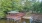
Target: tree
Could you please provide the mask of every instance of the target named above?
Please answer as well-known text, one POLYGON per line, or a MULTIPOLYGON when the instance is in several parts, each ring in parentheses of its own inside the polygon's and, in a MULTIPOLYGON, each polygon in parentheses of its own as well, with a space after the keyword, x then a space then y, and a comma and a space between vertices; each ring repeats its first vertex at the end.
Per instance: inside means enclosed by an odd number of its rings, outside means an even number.
POLYGON ((42 2, 40 3, 41 2, 38 2, 34 3, 33 7, 33 11, 36 11, 36 13, 42 13, 42 2))
POLYGON ((18 11, 22 10, 22 7, 20 1, 22 0, 0 0, 0 18, 2 15, 2 17, 6 15, 7 12, 13 10, 13 11, 16 10, 20 10, 18 11))
POLYGON ((32 5, 31 7, 32 3, 31 5, 32 2, 27 0, 24 2, 24 7, 23 5, 24 8, 22 9, 26 12, 27 12, 31 9, 32 5))

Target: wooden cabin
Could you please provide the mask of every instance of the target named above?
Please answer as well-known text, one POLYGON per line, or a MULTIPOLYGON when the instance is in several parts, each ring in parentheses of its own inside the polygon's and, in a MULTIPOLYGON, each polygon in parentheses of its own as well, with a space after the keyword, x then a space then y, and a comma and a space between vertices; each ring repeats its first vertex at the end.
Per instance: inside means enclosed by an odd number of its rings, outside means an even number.
POLYGON ((13 11, 8 12, 8 15, 5 17, 9 20, 20 21, 21 21, 21 19, 25 14, 21 12, 13 11))

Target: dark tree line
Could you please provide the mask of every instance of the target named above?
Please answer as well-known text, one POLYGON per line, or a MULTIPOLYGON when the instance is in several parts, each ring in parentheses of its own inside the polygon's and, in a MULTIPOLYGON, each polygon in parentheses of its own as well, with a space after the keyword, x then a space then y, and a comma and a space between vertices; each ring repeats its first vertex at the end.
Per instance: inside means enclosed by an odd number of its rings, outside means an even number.
POLYGON ((42 13, 42 2, 40 3, 38 3, 38 2, 34 4, 33 7, 33 11, 37 13, 42 13))

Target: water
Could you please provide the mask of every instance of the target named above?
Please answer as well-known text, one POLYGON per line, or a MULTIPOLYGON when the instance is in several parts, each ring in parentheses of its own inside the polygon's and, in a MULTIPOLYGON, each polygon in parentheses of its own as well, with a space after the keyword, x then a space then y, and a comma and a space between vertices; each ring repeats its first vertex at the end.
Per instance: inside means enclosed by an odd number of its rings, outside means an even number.
POLYGON ((26 21, 23 21, 23 23, 26 23, 26 21))
MULTIPOLYGON (((7 20, 4 20, 4 19, 0 20, 0 23, 8 23, 8 21, 7 20)), ((29 23, 29 20, 25 19, 25 21, 22 20, 20 23, 23 23, 24 22, 24 23, 29 23)), ((9 23, 14 23, 13 21, 10 21, 9 23)), ((15 22, 16 23, 16 22, 15 22)))

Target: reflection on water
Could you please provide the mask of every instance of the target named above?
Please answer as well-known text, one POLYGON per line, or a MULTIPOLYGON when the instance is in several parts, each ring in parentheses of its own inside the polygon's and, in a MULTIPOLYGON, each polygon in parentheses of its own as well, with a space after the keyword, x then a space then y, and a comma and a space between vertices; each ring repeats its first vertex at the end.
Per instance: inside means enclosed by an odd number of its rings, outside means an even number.
POLYGON ((23 21, 23 23, 26 23, 26 21, 23 21))
MULTIPOLYGON (((7 20, 2 19, 1 18, 0 23, 14 23, 14 21, 12 20, 8 22, 7 20)), ((29 21, 30 20, 26 19, 24 20, 23 20, 20 22, 18 23, 29 23, 29 21)), ((15 23, 17 23, 16 20, 15 23)))

